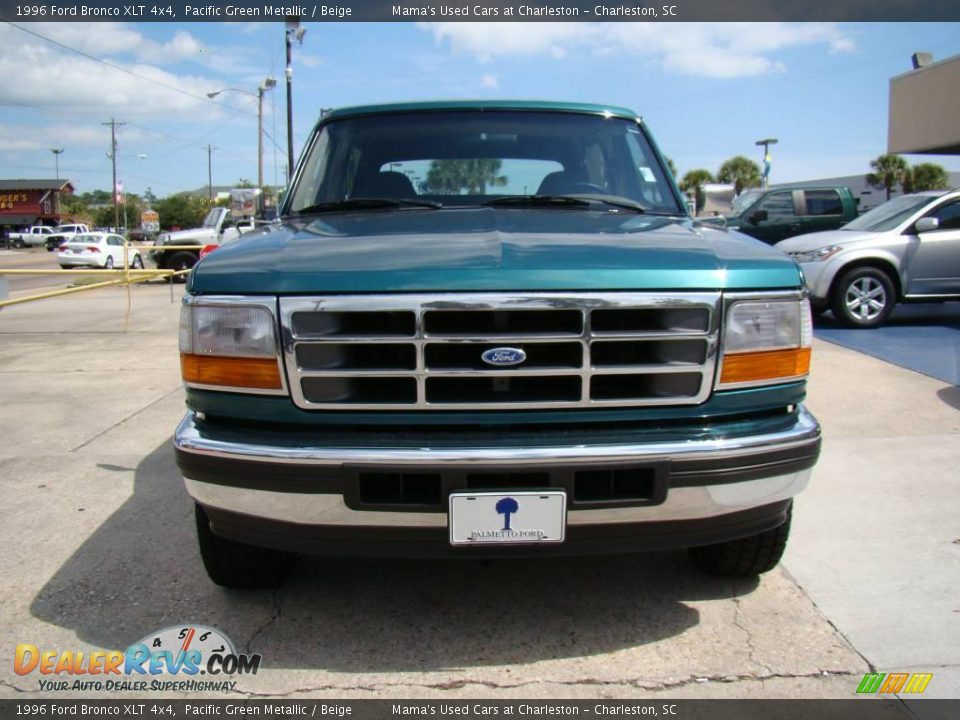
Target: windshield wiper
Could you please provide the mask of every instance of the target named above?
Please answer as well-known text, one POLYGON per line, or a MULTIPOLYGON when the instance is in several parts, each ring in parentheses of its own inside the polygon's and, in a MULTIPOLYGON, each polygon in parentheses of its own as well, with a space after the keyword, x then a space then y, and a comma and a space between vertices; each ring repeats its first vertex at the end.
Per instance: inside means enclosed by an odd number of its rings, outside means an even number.
POLYGON ((441 203, 423 200, 384 198, 351 198, 338 201, 319 203, 306 207, 295 212, 295 216, 319 213, 355 210, 366 210, 391 209, 405 207, 419 207, 431 209, 439 209, 443 207, 441 203))
POLYGON ((560 207, 581 206, 589 206, 589 201, 571 196, 529 195, 517 195, 494 198, 481 204, 488 206, 560 207))

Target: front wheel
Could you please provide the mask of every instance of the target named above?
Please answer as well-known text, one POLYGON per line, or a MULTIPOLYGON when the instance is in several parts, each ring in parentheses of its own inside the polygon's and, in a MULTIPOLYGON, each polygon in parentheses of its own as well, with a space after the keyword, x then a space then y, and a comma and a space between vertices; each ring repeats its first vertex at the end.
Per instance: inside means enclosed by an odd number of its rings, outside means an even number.
MULTIPOLYGON (((197 263, 197 256, 190 252, 184 251, 180 251, 175 253, 164 263, 168 269, 179 271, 190 270, 197 263)), ((177 282, 186 282, 186 275, 179 276, 172 276, 171 280, 177 282)))
POLYGON ((723 577, 751 577, 770 571, 779 563, 785 550, 791 524, 792 502, 784 523, 770 530, 747 537, 712 545, 691 548, 690 552, 695 563, 703 570, 710 574, 723 577))
POLYGON ((143 262, 141 256, 138 254, 134 256, 131 266, 131 268, 136 270, 143 269, 143 262))
POLYGON ((877 267, 858 267, 847 272, 837 281, 832 290, 830 306, 837 321, 849 328, 873 328, 882 324, 893 311, 896 300, 896 295, 893 283, 887 273, 877 267))
POLYGON ((213 582, 223 587, 245 589, 274 587, 280 583, 293 565, 296 556, 291 553, 253 546, 220 537, 213 533, 210 527, 209 519, 202 507, 196 503, 195 515, 199 547, 202 560, 207 573, 213 582))

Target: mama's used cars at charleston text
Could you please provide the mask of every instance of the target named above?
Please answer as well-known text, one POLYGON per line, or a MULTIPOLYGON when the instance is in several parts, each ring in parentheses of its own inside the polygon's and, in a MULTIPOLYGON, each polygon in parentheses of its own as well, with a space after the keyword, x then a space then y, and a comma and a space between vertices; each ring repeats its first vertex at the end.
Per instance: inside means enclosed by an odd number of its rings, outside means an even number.
POLYGON ((182 309, 179 349, 189 411, 174 434, 178 464, 194 501, 201 554, 211 579, 229 587, 276 583, 296 552, 406 556, 537 556, 688 547, 705 570, 731 576, 759 574, 777 565, 787 540, 793 497, 807 482, 820 448, 820 427, 803 405, 810 356, 811 320, 800 271, 793 260, 757 240, 692 222, 644 123, 629 110, 597 105, 507 101, 423 103, 345 108, 324 115, 308 141, 277 224, 251 233, 205 258, 193 270, 182 309))

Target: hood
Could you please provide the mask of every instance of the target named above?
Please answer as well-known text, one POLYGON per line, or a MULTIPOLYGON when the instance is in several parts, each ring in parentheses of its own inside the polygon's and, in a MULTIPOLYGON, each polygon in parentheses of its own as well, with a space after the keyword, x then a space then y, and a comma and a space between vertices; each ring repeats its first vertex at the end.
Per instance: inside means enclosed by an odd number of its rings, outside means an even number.
POLYGON ((769 246, 737 233, 700 226, 687 219, 583 209, 452 208, 440 210, 409 209, 380 212, 329 214, 257 230, 207 256, 195 268, 189 289, 197 293, 237 293, 268 294, 336 292, 349 293, 442 291, 593 290, 663 289, 688 290, 791 288, 801 285, 796 263, 769 246))
POLYGON ((168 239, 164 240, 164 244, 170 244, 174 245, 181 241, 214 240, 217 236, 216 230, 212 228, 205 228, 204 227, 174 231, 168 231, 164 234, 168 235, 168 239))
POLYGON ((785 253, 807 252, 832 245, 842 245, 846 246, 863 240, 876 238, 879 233, 867 231, 854 231, 832 230, 801 235, 781 241, 774 246, 778 250, 785 253))

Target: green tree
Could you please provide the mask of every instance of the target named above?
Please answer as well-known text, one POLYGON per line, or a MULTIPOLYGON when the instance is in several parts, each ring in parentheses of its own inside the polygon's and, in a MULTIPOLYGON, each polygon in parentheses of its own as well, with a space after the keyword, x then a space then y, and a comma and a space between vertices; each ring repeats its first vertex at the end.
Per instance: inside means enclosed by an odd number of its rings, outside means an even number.
POLYGON ((159 213, 160 222, 163 229, 170 229, 174 227, 184 228, 192 228, 200 225, 209 209, 210 204, 208 199, 195 196, 188 193, 179 193, 159 200, 155 203, 153 209, 159 213))
POLYGON ((672 158, 664 156, 664 158, 667 168, 673 177, 676 178, 678 174, 676 166, 672 158))
POLYGON ((905 176, 903 184, 905 192, 920 192, 930 190, 947 189, 949 185, 949 177, 946 170, 941 165, 933 163, 921 163, 912 167, 905 176))
POLYGON ((441 194, 485 194, 487 186, 505 186, 508 181, 508 177, 498 175, 501 167, 501 159, 445 159, 432 161, 428 172, 426 184, 430 192, 441 194))
POLYGON ((865 176, 867 183, 876 187, 883 187, 886 191, 886 200, 890 199, 892 189, 899 184, 909 183, 907 176, 911 173, 908 164, 901 156, 894 154, 884 154, 871 161, 870 166, 872 171, 865 176))
POLYGON ((745 188, 757 187, 761 186, 761 172, 759 166, 753 161, 742 155, 738 155, 725 161, 721 166, 717 174, 717 181, 734 184, 735 194, 739 195, 745 188))
POLYGON ((705 199, 703 189, 703 184, 715 182, 712 174, 705 169, 694 169, 686 173, 678 185, 685 194, 694 196, 696 210, 699 211, 703 208, 705 199))

